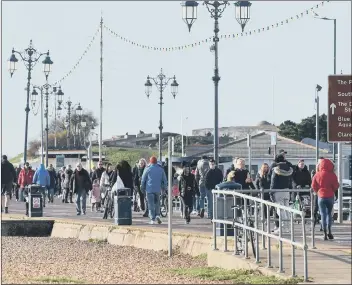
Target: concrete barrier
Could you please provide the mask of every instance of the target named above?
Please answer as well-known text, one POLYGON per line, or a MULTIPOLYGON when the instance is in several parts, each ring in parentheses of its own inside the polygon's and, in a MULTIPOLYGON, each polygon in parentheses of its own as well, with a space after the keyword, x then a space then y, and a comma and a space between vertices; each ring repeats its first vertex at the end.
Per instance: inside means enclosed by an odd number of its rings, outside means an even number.
POLYGON ((54 223, 54 220, 1 220, 1 236, 17 236, 40 237, 46 237, 51 236, 52 231, 54 223))

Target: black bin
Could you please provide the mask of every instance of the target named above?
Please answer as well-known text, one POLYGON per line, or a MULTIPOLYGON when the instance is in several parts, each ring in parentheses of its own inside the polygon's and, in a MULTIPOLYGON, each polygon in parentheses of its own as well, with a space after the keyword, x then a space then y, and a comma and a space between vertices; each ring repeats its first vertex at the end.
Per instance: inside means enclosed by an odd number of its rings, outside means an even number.
POLYGON ((39 185, 30 185, 28 188, 28 217, 43 217, 43 188, 39 185))
POLYGON ((132 225, 132 209, 131 205, 132 191, 130 188, 122 188, 117 190, 114 194, 114 198, 115 224, 120 225, 132 225))
MULTIPOLYGON (((226 213, 227 220, 233 220, 234 216, 234 209, 231 208, 234 206, 240 206, 242 199, 237 197, 236 196, 234 201, 233 196, 229 195, 226 196, 222 195, 216 195, 217 205, 217 213, 212 214, 217 216, 214 216, 219 219, 224 219, 226 213), (225 207, 225 198, 226 200, 226 210, 225 207)), ((226 182, 216 185, 215 190, 240 190, 243 188, 240 184, 233 182, 226 182)), ((225 229, 225 225, 217 222, 216 227, 216 234, 219 236, 224 236, 225 229)), ((234 236, 234 230, 233 226, 228 224, 227 227, 227 236, 234 236)), ((237 216, 238 217, 242 214, 241 210, 236 210, 237 216)))

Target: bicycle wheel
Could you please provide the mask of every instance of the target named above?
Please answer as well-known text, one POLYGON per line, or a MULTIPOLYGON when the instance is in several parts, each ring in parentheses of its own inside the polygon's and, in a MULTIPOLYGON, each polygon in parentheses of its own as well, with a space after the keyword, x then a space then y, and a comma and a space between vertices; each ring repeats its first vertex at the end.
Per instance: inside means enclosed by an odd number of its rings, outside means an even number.
MULTIPOLYGON (((250 241, 253 254, 254 258, 256 258, 256 250, 255 246, 256 236, 254 232, 248 230, 249 237, 250 241)), ((253 227, 254 229, 254 225, 253 222, 250 222, 250 227, 253 227)))
POLYGON ((104 203, 105 204, 104 207, 104 212, 103 219, 107 219, 109 212, 110 197, 108 196, 106 196, 104 200, 105 200, 104 203))
POLYGON ((109 211, 110 217, 110 218, 114 218, 114 203, 112 199, 110 199, 109 211))
POLYGON ((160 203, 160 215, 165 218, 166 216, 167 218, 168 210, 168 200, 166 196, 167 195, 163 195, 161 198, 160 203))

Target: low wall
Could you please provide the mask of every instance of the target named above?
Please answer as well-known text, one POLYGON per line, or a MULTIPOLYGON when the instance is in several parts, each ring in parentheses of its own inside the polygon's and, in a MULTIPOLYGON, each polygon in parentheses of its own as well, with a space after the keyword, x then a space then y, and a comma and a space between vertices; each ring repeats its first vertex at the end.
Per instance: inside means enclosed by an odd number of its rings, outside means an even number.
POLYGON ((51 236, 52 231, 54 223, 54 220, 1 220, 1 236, 16 236, 39 237, 46 237, 51 236))
MULTIPOLYGON (((51 237, 56 238, 72 238, 84 241, 93 240, 106 240, 108 243, 121 246, 132 246, 137 248, 153 250, 168 250, 168 236, 166 231, 161 231, 149 229, 123 227, 103 225, 72 223, 60 221, 56 221, 52 231, 51 237)), ((178 252, 195 256, 208 253, 212 248, 212 241, 211 237, 205 235, 187 234, 174 232, 172 237, 173 249, 178 252)), ((223 246, 223 240, 219 240, 219 246, 223 246)))

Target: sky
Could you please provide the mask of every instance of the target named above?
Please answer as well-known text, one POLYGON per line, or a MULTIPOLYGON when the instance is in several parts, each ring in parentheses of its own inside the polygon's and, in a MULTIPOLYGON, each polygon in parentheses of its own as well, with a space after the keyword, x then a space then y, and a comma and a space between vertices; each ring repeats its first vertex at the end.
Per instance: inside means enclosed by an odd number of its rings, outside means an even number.
MULTIPOLYGON (((81 56, 98 28, 102 12, 105 25, 117 33, 133 41, 150 46, 171 47, 200 41, 213 35, 213 22, 205 6, 198 5, 198 18, 189 32, 182 18, 182 9, 179 1, 142 1, 88 2, 60 1, 17 2, 7 1, 2 3, 2 107, 2 153, 11 157, 23 152, 24 137, 27 72, 23 63, 19 62, 18 69, 11 79, 7 67, 7 62, 13 47, 18 50, 25 50, 31 38, 35 47, 42 52, 49 50, 53 61, 52 72, 49 76, 49 83, 54 83, 70 71, 81 56)), ((263 120, 278 124, 286 120, 298 121, 315 113, 314 100, 316 83, 323 87, 320 93, 320 113, 327 112, 328 75, 333 74, 333 21, 316 20, 309 14, 300 19, 262 33, 234 39, 221 39, 219 43, 219 70, 221 79, 219 85, 219 127, 234 126, 252 126, 263 120)), ((214 62, 214 54, 209 51, 210 42, 181 51, 165 52, 152 51, 133 46, 113 36, 104 28, 103 33, 104 80, 103 91, 104 108, 103 115, 103 140, 115 135, 142 131, 157 133, 159 122, 159 94, 154 86, 149 101, 143 91, 147 75, 156 77, 162 67, 167 78, 175 75, 179 85, 179 92, 174 100, 169 86, 165 89, 163 111, 164 131, 181 132, 181 122, 184 117, 183 130, 184 134, 191 134, 192 129, 213 127, 214 115, 214 88, 212 79, 214 62)), ((100 85, 100 36, 99 34, 79 65, 61 84, 65 103, 69 97, 74 104, 80 102, 84 110, 91 110, 99 119, 100 85)), ((337 19, 337 73, 351 74, 351 1, 331 1, 315 11, 319 15, 337 19)), ((301 13, 319 3, 314 1, 252 1, 251 18, 246 27, 246 31, 266 27, 301 13)), ((235 18, 233 2, 224 12, 220 22, 220 34, 232 34, 242 32, 235 18)), ((40 138, 40 117, 31 111, 29 118, 29 140, 40 138)), ((43 85, 45 81, 41 62, 33 69, 32 84, 43 85)), ((50 97, 49 114, 53 114, 54 99, 50 97)))

